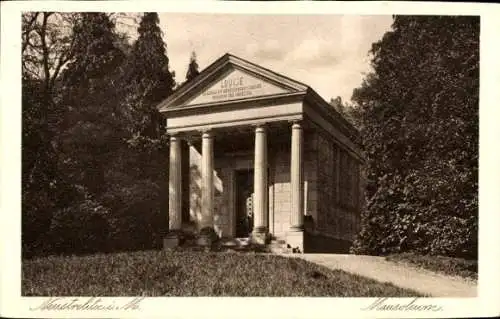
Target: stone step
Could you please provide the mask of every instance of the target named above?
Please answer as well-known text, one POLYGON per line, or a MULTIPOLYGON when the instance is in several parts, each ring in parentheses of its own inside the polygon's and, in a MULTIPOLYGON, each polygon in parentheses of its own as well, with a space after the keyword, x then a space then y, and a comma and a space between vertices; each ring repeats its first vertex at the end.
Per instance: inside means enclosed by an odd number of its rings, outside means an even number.
POLYGON ((289 254, 293 252, 292 248, 289 248, 284 240, 277 240, 275 241, 271 241, 271 242, 268 246, 270 252, 278 254, 289 254))
POLYGON ((269 251, 272 253, 277 254, 289 254, 291 253, 290 249, 281 247, 269 247, 269 251))

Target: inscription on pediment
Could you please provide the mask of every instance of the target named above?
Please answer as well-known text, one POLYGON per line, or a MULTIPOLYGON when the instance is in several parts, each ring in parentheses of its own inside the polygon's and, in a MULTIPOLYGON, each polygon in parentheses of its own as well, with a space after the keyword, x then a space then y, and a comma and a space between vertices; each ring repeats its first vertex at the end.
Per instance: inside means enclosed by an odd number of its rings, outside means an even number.
POLYGON ((287 91, 280 87, 238 70, 233 70, 233 71, 204 90, 199 95, 192 99, 187 104, 187 105, 240 99, 255 97, 274 94, 285 93, 287 91))

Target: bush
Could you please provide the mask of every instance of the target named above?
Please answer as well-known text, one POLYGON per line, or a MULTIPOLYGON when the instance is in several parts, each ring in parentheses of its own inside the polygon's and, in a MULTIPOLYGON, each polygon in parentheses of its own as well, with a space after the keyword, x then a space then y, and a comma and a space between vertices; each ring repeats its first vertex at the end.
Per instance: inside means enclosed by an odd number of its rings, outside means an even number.
POLYGON ((108 251, 108 235, 110 231, 109 217, 110 213, 108 209, 95 201, 90 199, 86 199, 81 202, 66 208, 56 211, 52 219, 49 232, 47 237, 50 244, 50 251, 54 253, 74 254, 95 252, 102 251, 108 251))
POLYGON ((405 252, 415 252, 420 254, 441 255, 470 259, 477 259, 478 231, 477 206, 477 193, 472 200, 444 188, 458 184, 453 182, 451 177, 443 176, 440 181, 422 178, 413 181, 408 178, 404 179, 399 175, 386 175, 379 181, 377 191, 367 205, 361 216, 361 230, 353 244, 351 251, 358 254, 384 255, 405 252), (460 207, 460 202, 469 202, 468 206, 460 207), (433 186, 439 184, 446 185, 439 188, 433 186))
POLYGON ((50 229, 51 221, 55 206, 47 191, 43 190, 33 191, 27 191, 23 188, 22 207, 22 255, 27 258, 38 255, 47 255, 47 249, 46 234, 50 229))
POLYGON ((102 200, 111 211, 110 218, 110 225, 111 227, 109 237, 113 251, 134 250, 141 250, 161 247, 162 239, 165 234, 168 223, 168 217, 166 213, 161 211, 161 200, 159 187, 153 183, 147 180, 136 180, 129 183, 118 183, 114 186, 107 189, 106 193, 103 195, 102 200))

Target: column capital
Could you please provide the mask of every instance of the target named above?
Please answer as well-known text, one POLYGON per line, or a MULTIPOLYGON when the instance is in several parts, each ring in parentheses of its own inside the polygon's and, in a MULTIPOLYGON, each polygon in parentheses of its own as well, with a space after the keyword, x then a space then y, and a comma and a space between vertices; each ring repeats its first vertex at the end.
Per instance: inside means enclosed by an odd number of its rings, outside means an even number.
POLYGON ((201 131, 202 135, 202 138, 212 138, 213 136, 213 130, 209 129, 205 129, 207 130, 203 130, 201 131))
POLYGON ((291 121, 291 123, 292 125, 291 124, 292 129, 302 129, 302 121, 296 120, 295 121, 291 121))
POLYGON ((263 124, 259 124, 254 126, 256 134, 257 133, 265 133, 267 129, 267 127, 265 123, 263 124))
POLYGON ((172 132, 167 134, 167 136, 170 138, 168 139, 175 138, 181 140, 187 140, 189 136, 186 132, 172 132))
POLYGON ((254 128, 265 127, 267 127, 268 123, 266 122, 260 122, 262 123, 257 123, 251 124, 254 128))
POLYGON ((169 134, 169 140, 172 141, 178 141, 176 140, 180 139, 180 137, 179 133, 175 132, 177 133, 173 133, 169 134))

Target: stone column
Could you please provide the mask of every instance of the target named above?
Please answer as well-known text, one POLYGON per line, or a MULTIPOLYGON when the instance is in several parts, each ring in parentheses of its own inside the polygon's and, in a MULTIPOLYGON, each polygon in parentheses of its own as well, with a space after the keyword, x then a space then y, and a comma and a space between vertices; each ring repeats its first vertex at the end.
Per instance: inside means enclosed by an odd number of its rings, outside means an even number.
POLYGON ((200 229, 207 227, 213 228, 214 193, 214 183, 213 179, 214 161, 213 138, 212 132, 206 130, 202 135, 202 148, 201 171, 201 211, 202 219, 200 225, 200 229))
POLYGON ((303 187, 303 134, 302 125, 296 121, 292 126, 291 141, 291 163, 290 167, 291 185, 291 200, 290 223, 290 228, 287 234, 287 242, 292 248, 297 249, 301 252, 303 252, 303 206, 304 208, 303 199, 304 194, 303 187))
POLYGON ((170 139, 169 174, 169 232, 164 240, 164 248, 171 248, 180 245, 180 235, 182 223, 182 196, 181 151, 181 141, 178 136, 172 135, 170 139))
POLYGON ((303 152, 303 140, 301 124, 295 122, 292 126, 291 149, 291 204, 290 227, 291 231, 303 231, 303 167, 302 163, 303 157, 302 150, 303 152))
POLYGON ((170 136, 170 151, 169 174, 169 230, 180 230, 181 228, 182 217, 181 210, 182 198, 181 187, 182 183, 181 176, 181 140, 175 136, 170 136))
POLYGON ((264 244, 267 242, 268 232, 268 177, 267 144, 267 133, 264 126, 257 126, 255 130, 255 142, 254 165, 254 221, 252 239, 255 243, 264 244))

